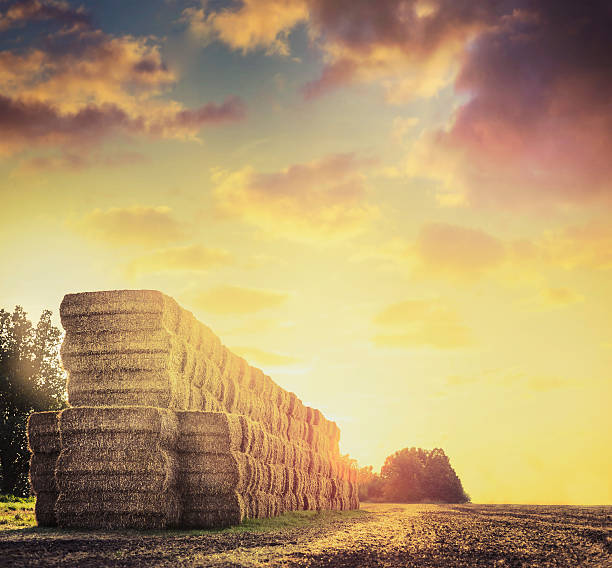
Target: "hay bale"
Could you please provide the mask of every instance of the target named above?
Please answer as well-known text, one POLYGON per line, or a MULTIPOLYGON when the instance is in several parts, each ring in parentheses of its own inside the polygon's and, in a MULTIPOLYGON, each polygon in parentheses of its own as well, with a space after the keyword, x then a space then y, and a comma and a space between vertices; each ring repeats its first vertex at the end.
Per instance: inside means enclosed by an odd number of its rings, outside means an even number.
POLYGON ((113 331, 99 330, 76 333, 71 331, 67 333, 61 347, 62 356, 75 356, 83 354, 92 354, 130 352, 169 352, 172 348, 173 335, 163 328, 143 330, 135 328, 128 330, 113 331))
POLYGON ((236 492, 231 492, 222 494, 206 494, 202 493, 190 496, 184 500, 183 507, 183 512, 181 518, 181 526, 188 528, 217 528, 240 524, 247 514, 247 505, 241 495, 236 492))
POLYGON ((240 452, 242 444, 242 429, 240 419, 237 415, 220 412, 176 411, 180 432, 177 447, 180 452, 203 453, 217 453, 240 452))
POLYGON ((44 492, 42 491, 36 494, 35 511, 35 516, 38 526, 45 527, 53 527, 57 526, 57 521, 55 511, 55 506, 58 496, 57 491, 49 492, 44 492))
POLYGON ((193 495, 201 492, 209 494, 223 494, 235 491, 241 493, 245 492, 256 486, 258 474, 254 458, 239 452, 229 453, 185 453, 180 455, 179 466, 181 483, 180 484, 183 495, 193 495))
POLYGON ((163 408, 169 407, 172 403, 174 392, 179 381, 178 375, 172 371, 124 371, 121 370, 107 373, 82 373, 70 372, 67 384, 69 401, 72 406, 153 406, 163 408))
POLYGON ((59 417, 62 450, 77 448, 102 449, 110 450, 131 447, 144 449, 173 448, 178 440, 178 421, 174 412, 161 408, 130 406, 122 407, 75 407, 62 410, 59 417))
POLYGON ((63 493, 120 492, 158 492, 162 494, 176 486, 178 473, 178 463, 175 453, 159 449, 155 451, 135 449, 102 451, 83 449, 63 450, 57 461, 55 476, 59 490, 63 493))
POLYGON ((30 459, 29 477, 32 490, 36 495, 43 492, 57 493, 58 489, 56 484, 55 473, 56 464, 59 453, 33 453, 30 459))
POLYGON ((28 446, 31 452, 40 453, 53 453, 57 454, 61 449, 59 427, 58 411, 48 411, 46 412, 39 412, 33 413, 28 417, 27 428, 28 446))
POLYGON ((179 526, 181 511, 181 502, 177 491, 168 491, 161 494, 157 492, 130 492, 90 492, 60 493, 55 506, 55 511, 58 525, 65 528, 106 529, 164 529, 179 526))

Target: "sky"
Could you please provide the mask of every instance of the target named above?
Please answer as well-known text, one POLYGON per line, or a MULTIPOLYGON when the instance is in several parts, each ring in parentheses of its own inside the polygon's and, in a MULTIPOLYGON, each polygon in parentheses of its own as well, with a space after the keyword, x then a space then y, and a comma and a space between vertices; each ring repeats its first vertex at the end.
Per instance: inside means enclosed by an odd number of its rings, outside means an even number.
POLYGON ((65 293, 113 289, 156 289, 172 296, 220 335, 222 342, 341 426, 341 451, 378 471, 387 456, 404 447, 443 448, 475 503, 612 504, 612 159, 612 7, 609 2, 537 1, 377 0, 110 1, 0 0, 0 308, 22 305, 33 320, 50 308, 59 326, 58 307, 65 293))

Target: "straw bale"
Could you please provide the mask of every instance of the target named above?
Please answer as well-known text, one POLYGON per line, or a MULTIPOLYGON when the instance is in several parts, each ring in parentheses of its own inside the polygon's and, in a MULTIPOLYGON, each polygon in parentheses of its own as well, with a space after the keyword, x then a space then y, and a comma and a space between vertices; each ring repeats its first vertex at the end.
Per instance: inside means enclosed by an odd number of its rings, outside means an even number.
POLYGON ((307 414, 306 408, 302 402, 294 393, 290 393, 290 402, 289 415, 294 418, 298 420, 305 421, 307 414))
POLYGON ((57 492, 55 476, 55 467, 58 456, 58 453, 33 453, 30 459, 29 478, 32 491, 36 494, 43 492, 57 492))
POLYGON ((94 354, 126 352, 169 352, 172 348, 171 340, 173 336, 166 330, 162 328, 153 330, 143 330, 139 329, 115 331, 93 331, 77 333, 71 331, 67 333, 61 347, 62 356, 86 354, 94 354))
POLYGON ((240 385, 248 386, 250 382, 250 366, 246 360, 240 356, 234 355, 236 363, 236 376, 234 377, 240 385))
POLYGON ((176 413, 179 422, 180 434, 177 447, 178 451, 197 453, 225 453, 235 451, 240 451, 242 443, 242 429, 239 416, 222 412, 178 411, 176 413))
POLYGON ((289 425, 289 417, 286 413, 281 411, 280 413, 278 425, 278 435, 284 439, 288 439, 289 437, 288 433, 289 425))
POLYGON ((253 399, 252 393, 247 389, 243 386, 237 389, 238 396, 236 402, 236 413, 241 414, 247 416, 251 416, 253 405, 254 404, 253 399))
POLYGON ((182 517, 181 518, 181 525, 186 528, 215 528, 240 524, 245 517, 247 512, 247 506, 244 500, 240 494, 236 492, 227 492, 229 493, 215 494, 202 493, 190 496, 184 500, 182 517))
POLYGON ((298 504, 296 496, 292 493, 286 493, 281 497, 283 504, 283 511, 293 511, 298 510, 298 504))
POLYGON ((64 493, 116 492, 164 492, 175 486, 177 481, 178 465, 177 458, 173 452, 162 450, 153 451, 136 449, 101 451, 94 451, 86 449, 63 450, 57 461, 56 478, 59 490, 64 493))
POLYGON ((202 350, 207 358, 213 363, 218 366, 221 362, 223 358, 224 347, 221 343, 220 339, 206 326, 203 326, 205 330, 204 337, 205 337, 202 350))
POLYGON ((254 392, 260 396, 264 391, 265 377, 264 373, 259 368, 251 367, 250 379, 249 388, 254 392))
POLYGON ((223 380, 222 385, 222 392, 220 397, 220 401, 222 404, 226 412, 232 413, 235 411, 237 396, 238 398, 238 386, 235 380, 228 377, 223 380))
POLYGON ((192 313, 180 307, 178 325, 176 331, 177 335, 178 335, 191 344, 199 339, 196 335, 195 330, 196 327, 199 323, 193 315, 192 313))
POLYGON ((180 454, 180 472, 182 492, 184 496, 201 493, 225 493, 233 491, 244 492, 255 487, 258 479, 257 465, 253 457, 239 452, 233 452, 224 454, 214 453, 206 453, 196 454, 190 453, 180 454))
POLYGON ((163 529, 178 526, 181 512, 181 502, 177 492, 172 490, 161 493, 157 492, 80 492, 60 493, 55 506, 56 515, 59 526, 67 528, 102 529, 121 529, 125 528, 140 529, 163 529))
POLYGON ((57 453, 61 450, 60 439, 58 415, 58 411, 47 411, 45 412, 39 412, 31 414, 28 419, 27 426, 28 445, 31 452, 42 453, 57 453))
POLYGON ((156 352, 127 352, 71 354, 67 353, 62 353, 62 361, 65 369, 70 372, 85 373, 107 373, 115 371, 134 370, 157 371, 179 371, 183 358, 183 343, 173 339, 173 347, 170 351, 156 352))
POLYGON ((35 515, 38 526, 51 527, 57 526, 57 522, 55 512, 55 504, 58 497, 58 491, 47 492, 41 491, 36 494, 35 511, 35 515))
POLYGON ((306 422, 298 419, 292 416, 289 417, 288 432, 288 439, 294 442, 306 441, 308 436, 308 426, 306 422))
POLYGON ((160 447, 174 447, 178 437, 178 422, 174 412, 161 408, 130 406, 122 407, 76 407, 64 409, 59 415, 62 449, 82 448, 99 449, 123 449, 129 447, 151 448, 160 447))

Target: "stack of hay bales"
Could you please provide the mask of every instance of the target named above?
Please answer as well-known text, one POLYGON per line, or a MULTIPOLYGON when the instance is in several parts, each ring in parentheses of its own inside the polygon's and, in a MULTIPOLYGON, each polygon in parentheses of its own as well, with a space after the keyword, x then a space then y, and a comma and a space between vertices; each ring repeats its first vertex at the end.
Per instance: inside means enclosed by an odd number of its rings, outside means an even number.
POLYGON ((63 527, 88 528, 164 528, 179 525, 181 510, 177 484, 177 462, 174 450, 178 439, 178 422, 174 412, 159 408, 130 406, 132 407, 78 407, 65 409, 60 414, 61 452, 58 458, 55 473, 59 494, 55 509, 58 524, 63 527))
POLYGON ((67 334, 62 347, 62 359, 69 376, 67 389, 71 408, 60 413, 61 451, 54 472, 59 493, 54 512, 61 526, 160 528, 173 525, 210 527, 239 523, 243 518, 266 517, 297 509, 344 509, 358 507, 355 472, 345 466, 338 449, 340 430, 317 410, 304 405, 295 394, 285 391, 262 372, 224 347, 216 335, 170 298, 156 291, 130 290, 66 295, 59 311, 67 334))
POLYGON ((55 466, 61 450, 59 423, 59 412, 55 411, 33 413, 28 419, 27 430, 29 448, 31 453, 30 466, 30 484, 33 492, 36 496, 35 514, 38 524, 42 526, 55 526, 57 522, 54 509, 59 493, 55 477, 55 466))

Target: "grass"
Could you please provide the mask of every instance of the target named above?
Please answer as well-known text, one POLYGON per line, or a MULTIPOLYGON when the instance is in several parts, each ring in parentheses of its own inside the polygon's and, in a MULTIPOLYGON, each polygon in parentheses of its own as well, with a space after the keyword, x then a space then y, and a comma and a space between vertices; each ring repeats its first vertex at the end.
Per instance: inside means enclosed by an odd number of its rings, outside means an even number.
POLYGON ((31 497, 24 498, 11 495, 0 495, 0 530, 10 530, 20 528, 24 528, 36 526, 36 522, 34 514, 35 498, 31 497))
POLYGON ((180 530, 170 531, 174 534, 179 534, 200 535, 212 533, 272 532, 276 532, 306 527, 315 525, 319 526, 330 523, 337 520, 347 520, 364 515, 366 511, 354 510, 340 511, 324 510, 322 511, 299 511, 289 512, 277 517, 258 519, 247 519, 241 524, 222 529, 208 529, 180 530))
MULTIPOLYGON (((212 533, 277 532, 317 525, 327 524, 339 520, 347 520, 363 515, 365 511, 356 510, 342 511, 295 511, 276 517, 260 519, 248 519, 241 524, 223 529, 200 529, 184 530, 176 529, 165 531, 146 531, 140 534, 158 534, 162 533, 177 535, 203 535, 212 533)), ((35 497, 22 498, 11 495, 0 495, 0 531, 37 527, 34 513, 35 497)), ((44 529, 44 532, 57 529, 44 529)))

